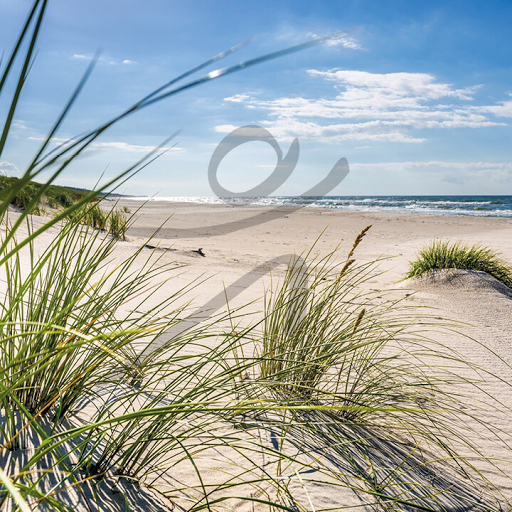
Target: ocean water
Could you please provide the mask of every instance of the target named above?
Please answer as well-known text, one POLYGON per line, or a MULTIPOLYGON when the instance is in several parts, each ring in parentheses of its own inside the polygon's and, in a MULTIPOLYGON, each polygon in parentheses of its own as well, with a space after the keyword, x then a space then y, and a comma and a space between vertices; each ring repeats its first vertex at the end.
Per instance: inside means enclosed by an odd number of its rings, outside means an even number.
POLYGON ((491 196, 346 196, 304 197, 272 196, 260 198, 249 198, 223 199, 215 197, 157 197, 149 199, 145 197, 130 198, 140 200, 221 204, 225 203, 232 204, 277 205, 298 205, 313 208, 324 208, 354 211, 377 212, 410 212, 414 213, 498 217, 512 218, 512 195, 500 196, 491 196))

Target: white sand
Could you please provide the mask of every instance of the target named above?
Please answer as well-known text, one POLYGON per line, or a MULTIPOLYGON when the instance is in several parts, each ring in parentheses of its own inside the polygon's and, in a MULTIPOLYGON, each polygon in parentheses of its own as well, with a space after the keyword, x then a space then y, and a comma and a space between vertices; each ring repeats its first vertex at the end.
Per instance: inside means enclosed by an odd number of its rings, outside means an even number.
MULTIPOLYGON (((416 280, 401 283, 408 264, 418 249, 434 238, 481 243, 501 252, 512 263, 512 232, 510 219, 425 215, 417 214, 361 213, 305 208, 298 211, 288 211, 285 217, 270 208, 150 202, 138 212, 133 226, 128 233, 128 241, 119 244, 115 252, 121 259, 146 243, 163 250, 162 261, 174 261, 184 266, 175 282, 181 285, 197 279, 208 278, 191 292, 196 307, 206 304, 222 307, 225 287, 233 307, 262 297, 264 282, 268 283, 267 267, 270 261, 282 261, 273 270, 274 275, 281 275, 291 254, 304 252, 316 242, 314 252, 327 253, 341 242, 340 258, 348 252, 356 235, 370 223, 373 227, 357 250, 356 257, 361 261, 381 260, 380 269, 386 271, 369 280, 364 286, 369 290, 392 290, 393 298, 406 298, 408 305, 436 307, 434 315, 460 321, 458 328, 468 337, 446 333, 439 339, 462 354, 471 362, 484 367, 495 376, 485 375, 484 389, 507 407, 512 407, 512 389, 505 384, 512 383, 512 371, 505 363, 512 364, 511 336, 512 328, 512 298, 504 289, 485 277, 472 274, 457 274, 456 278, 443 276, 434 281, 416 280), (228 224, 243 228, 226 234, 219 225, 228 224), (270 222, 252 225, 250 218, 256 215, 270 222), (165 223, 151 241, 146 241, 165 223), (202 248, 204 257, 194 251, 202 248)), ((351 491, 342 491, 321 482, 301 484, 299 480, 292 482, 292 489, 307 509, 321 510, 329 508, 361 505, 358 499, 351 491)), ((503 443, 487 433, 485 424, 502 429, 505 436, 512 434, 512 416, 498 411, 489 410, 475 421, 476 434, 474 440, 485 456, 512 460, 512 447, 508 452, 503 443)), ((483 465, 482 469, 503 494, 502 503, 512 500, 512 465, 500 461, 503 472, 483 465)), ((172 468, 160 483, 173 485, 193 480, 193 470, 172 468)), ((223 465, 210 455, 200 459, 206 479, 213 475, 218 480, 216 470, 223 465)), ((266 506, 229 503, 223 505, 232 510, 267 510, 266 506)), ((133 212, 140 206, 139 202, 124 200, 120 203, 133 212)), ((44 245, 56 230, 52 230, 38 242, 44 245)), ((454 506, 451 510, 463 510, 454 506)))

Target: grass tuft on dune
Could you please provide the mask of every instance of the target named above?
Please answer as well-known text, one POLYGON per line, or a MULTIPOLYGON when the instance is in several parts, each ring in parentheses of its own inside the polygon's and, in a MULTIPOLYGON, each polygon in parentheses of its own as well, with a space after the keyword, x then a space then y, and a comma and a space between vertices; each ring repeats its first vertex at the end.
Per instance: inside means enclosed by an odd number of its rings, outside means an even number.
MULTIPOLYGON (((84 198, 89 191, 54 185, 47 186, 30 180, 10 199, 10 204, 24 210, 31 214, 40 215, 44 214, 46 206, 56 211, 57 215, 63 210, 73 205, 84 198), (33 207, 28 206, 33 202, 37 203, 33 207)), ((126 208, 122 209, 113 208, 109 210, 100 207, 101 198, 93 198, 87 205, 77 213, 70 214, 70 218, 78 219, 81 223, 96 229, 104 231, 113 236, 124 240, 126 236, 126 231, 129 223, 126 214, 130 212, 126 208)), ((10 190, 15 186, 19 179, 15 177, 0 176, 0 200, 4 200, 10 190)))
POLYGON ((418 277, 429 272, 438 270, 447 269, 469 270, 486 272, 497 279, 508 287, 512 288, 512 266, 500 258, 499 254, 489 248, 477 244, 472 246, 459 242, 454 242, 435 240, 428 246, 421 250, 416 260, 410 263, 410 268, 405 278, 418 277))
POLYGON ((97 230, 104 231, 108 234, 114 237, 122 240, 126 240, 126 232, 130 223, 130 218, 128 218, 124 210, 120 210, 114 206, 110 210, 106 210, 98 204, 88 204, 87 206, 70 215, 69 220, 80 223, 97 230))
MULTIPOLYGON (((67 208, 86 195, 86 191, 55 185, 49 185, 38 199, 39 204, 31 210, 31 214, 38 214, 42 213, 41 206, 45 204, 52 208, 67 208)), ((30 203, 40 192, 43 188, 43 184, 38 183, 34 181, 28 181, 10 200, 10 204, 22 209, 27 208, 30 203)), ((0 198, 2 201, 9 191, 19 182, 19 178, 6 176, 0 176, 0 198)))

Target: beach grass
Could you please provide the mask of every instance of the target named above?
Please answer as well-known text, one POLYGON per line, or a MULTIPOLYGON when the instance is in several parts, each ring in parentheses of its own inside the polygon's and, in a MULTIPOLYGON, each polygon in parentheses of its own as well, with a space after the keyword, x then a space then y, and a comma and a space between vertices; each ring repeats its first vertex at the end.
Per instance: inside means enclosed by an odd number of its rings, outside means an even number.
MULTIPOLYGON (((276 428, 281 431, 282 449, 292 444, 302 456, 310 450, 322 453, 322 467, 331 477, 338 478, 328 460, 345 468, 339 475, 338 484, 357 489, 361 497, 368 491, 379 497, 380 506, 402 509, 456 505, 468 508, 475 498, 461 482, 453 479, 448 490, 421 478, 422 471, 436 473, 441 483, 444 472, 463 466, 465 476, 475 488, 492 488, 492 483, 481 479, 472 462, 481 457, 478 445, 471 443, 471 430, 464 425, 473 420, 471 412, 464 418, 474 392, 478 392, 478 369, 467 363, 463 355, 434 340, 434 335, 442 326, 429 315, 422 315, 396 300, 375 301, 375 294, 361 292, 363 283, 376 275, 375 262, 357 263, 353 254, 369 228, 365 228, 357 237, 347 256, 341 256, 339 248, 324 257, 311 257, 310 253, 291 260, 284 278, 267 289, 265 297, 264 318, 261 323, 236 333, 239 340, 234 359, 239 362, 251 360, 248 354, 253 346, 253 366, 238 390, 249 398, 262 397, 291 406, 276 428), (466 458, 457 455, 460 450, 474 454, 466 458), (435 460, 447 462, 437 466, 435 460)), ((251 420, 265 424, 258 413, 251 420)))
MULTIPOLYGON (((338 259, 339 249, 318 260, 306 254, 290 263, 283 282, 271 285, 259 321, 240 331, 224 333, 222 322, 212 319, 204 327, 187 328, 185 310, 173 303, 185 290, 176 285, 172 296, 149 307, 150 300, 164 285, 169 291, 171 266, 147 259, 141 249, 122 262, 112 259, 119 238, 102 236, 100 231, 80 222, 64 222, 54 240, 37 258, 34 239, 4 263, 8 287, 0 318, 1 338, 0 404, 4 415, 0 437, 4 452, 15 458, 29 448, 33 452, 9 481, 24 499, 52 510, 66 510, 65 494, 57 498, 44 494, 50 480, 58 488, 83 488, 88 482, 135 481, 146 487, 162 473, 194 467, 197 483, 164 493, 170 500, 185 495, 190 510, 213 509, 228 499, 252 500, 256 490, 259 502, 287 510, 306 510, 289 484, 289 474, 301 471, 306 486, 309 473, 327 480, 334 488, 355 489, 360 496, 373 496, 381 508, 437 510, 437 504, 456 502, 468 508, 478 500, 453 474, 446 489, 442 476, 446 468, 464 467, 464 479, 481 492, 492 485, 473 471, 472 463, 478 452, 465 438, 466 431, 454 427, 463 416, 465 395, 459 386, 472 383, 453 372, 454 364, 466 364, 454 352, 443 352, 438 365, 420 363, 419 355, 430 347, 435 355, 442 348, 410 329, 416 316, 406 317, 395 302, 380 308, 358 290, 362 282, 372 274, 373 263, 356 264, 352 248, 348 258, 338 259), (239 458, 222 481, 202 473, 201 461, 219 451, 239 458), (142 353, 155 344, 156 354, 134 383, 133 374, 142 353), (467 459, 456 454, 459 444, 476 452, 467 459), (422 476, 427 468, 439 478, 439 486, 422 476), (244 357, 250 345, 256 347, 253 356, 244 357)), ((6 220, 3 238, 18 242, 6 220)), ((486 510, 496 510, 490 493, 486 510)), ((243 311, 235 311, 237 321, 244 320, 243 311)), ((25 236, 31 237, 29 222, 25 236)))
MULTIPOLYGON (((56 210, 57 214, 84 198, 91 191, 73 189, 56 185, 46 187, 42 184, 29 180, 10 200, 10 204, 24 210, 34 201, 35 205, 30 208, 30 214, 43 215, 46 207, 56 210), (44 193, 40 195, 38 191, 45 188, 44 193)), ((125 207, 120 209, 114 206, 109 209, 101 206, 102 202, 101 198, 93 198, 81 211, 73 213, 70 217, 79 218, 81 222, 93 228, 105 231, 110 235, 125 239, 128 226, 128 217, 129 209, 125 207)), ((14 187, 18 178, 14 177, 0 176, 0 200, 14 187)))
POLYGON ((69 216, 69 220, 73 222, 77 222, 98 230, 106 232, 107 234, 122 240, 126 240, 126 233, 133 216, 127 216, 126 212, 114 205, 108 209, 102 206, 103 202, 99 201, 86 205, 81 209, 73 213, 69 216))
POLYGON ((291 262, 283 284, 278 290, 269 288, 265 297, 264 320, 261 353, 262 360, 261 375, 262 379, 271 378, 274 382, 282 375, 283 385, 282 390, 287 393, 298 394, 306 398, 319 391, 320 382, 327 372, 344 358, 343 353, 345 348, 353 346, 354 340, 358 336, 363 318, 369 316, 364 303, 357 309, 356 305, 356 296, 349 297, 356 287, 356 282, 360 285, 369 269, 358 268, 357 272, 351 272, 354 252, 371 226, 367 226, 357 237, 345 261, 338 266, 331 263, 336 251, 321 259, 313 262, 308 259, 297 259, 291 262))
MULTIPOLYGON (((18 208, 25 209, 33 201, 34 197, 38 196, 38 206, 31 208, 31 214, 42 214, 42 208, 46 205, 52 208, 65 208, 84 196, 85 192, 55 185, 48 186, 40 197, 37 193, 44 186, 33 181, 29 181, 10 199, 10 203, 18 208)), ((19 178, 0 175, 0 198, 2 201, 11 189, 14 188, 19 178)))
POLYGON ((406 278, 417 277, 429 272, 438 270, 447 269, 469 270, 485 272, 496 278, 508 287, 512 288, 512 265, 503 260, 498 253, 489 248, 478 244, 474 245, 470 245, 460 242, 453 242, 436 240, 419 252, 417 259, 411 262, 406 278))

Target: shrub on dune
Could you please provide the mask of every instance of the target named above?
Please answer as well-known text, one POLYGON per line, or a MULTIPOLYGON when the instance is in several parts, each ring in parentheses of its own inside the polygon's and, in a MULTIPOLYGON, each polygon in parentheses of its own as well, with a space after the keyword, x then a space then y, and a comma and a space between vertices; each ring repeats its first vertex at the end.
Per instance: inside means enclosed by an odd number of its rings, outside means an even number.
POLYGON ((460 242, 438 241, 434 241, 428 246, 421 250, 416 260, 410 263, 410 267, 408 272, 406 278, 416 277, 432 271, 446 269, 470 270, 486 272, 500 281, 512 289, 512 266, 500 258, 499 254, 488 248, 477 244, 472 246, 460 242))
MULTIPOLYGON (((29 181, 23 185, 15 195, 10 198, 10 203, 15 206, 21 209, 27 208, 33 200, 37 201, 37 205, 30 209, 30 213, 40 215, 41 213, 41 204, 46 204, 54 209, 65 208, 70 206, 78 200, 84 197, 85 192, 78 191, 55 185, 45 186, 44 185, 33 181, 29 181), (39 192, 44 189, 44 193, 39 192)), ((0 175, 0 199, 4 200, 4 196, 8 195, 9 191, 19 182, 19 178, 0 175)))

